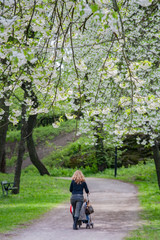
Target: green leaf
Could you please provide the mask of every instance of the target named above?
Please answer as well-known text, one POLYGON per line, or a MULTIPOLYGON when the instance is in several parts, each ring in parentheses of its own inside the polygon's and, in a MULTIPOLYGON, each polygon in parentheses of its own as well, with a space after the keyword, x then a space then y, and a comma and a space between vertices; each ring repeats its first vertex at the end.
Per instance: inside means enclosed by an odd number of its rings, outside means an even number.
POLYGON ((98 5, 96 4, 92 4, 90 7, 93 13, 95 13, 98 9, 98 5))
POLYGON ((110 25, 106 24, 104 25, 104 29, 106 29, 110 27, 108 26, 110 25))
POLYGON ((4 26, 1 25, 0 28, 0 30, 3 34, 5 29, 4 26))
POLYGON ((83 9, 81 12, 80 10, 80 16, 85 15, 83 14, 85 13, 83 9))
POLYGON ((112 14, 113 18, 118 19, 118 15, 117 12, 112 12, 112 14))
POLYGON ((126 109, 125 111, 127 114, 128 115, 132 114, 131 113, 131 109, 126 109))
POLYGON ((61 47, 61 52, 64 56, 65 52, 63 48, 62 49, 61 47))
MULTIPOLYGON (((94 15, 96 16, 96 14, 99 18, 101 22, 103 16, 105 15, 100 12, 98 12, 94 15)), ((97 10, 96 9, 96 11, 97 11, 97 10)))
POLYGON ((17 57, 13 57, 13 60, 14 64, 18 64, 19 61, 17 57))

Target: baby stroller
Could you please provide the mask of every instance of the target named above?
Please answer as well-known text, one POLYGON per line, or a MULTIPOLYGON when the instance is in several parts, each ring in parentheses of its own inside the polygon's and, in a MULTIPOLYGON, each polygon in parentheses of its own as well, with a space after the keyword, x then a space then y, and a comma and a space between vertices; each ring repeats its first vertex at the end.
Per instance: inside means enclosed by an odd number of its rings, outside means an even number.
MULTIPOLYGON (((77 224, 78 227, 79 225, 79 229, 81 227, 83 223, 86 224, 86 228, 90 228, 89 229, 92 227, 93 229, 94 225, 92 221, 91 216, 91 215, 94 211, 94 210, 90 203, 89 199, 86 200, 85 199, 81 209, 79 218, 77 224)), ((71 204, 70 211, 72 215, 72 206, 71 204)))

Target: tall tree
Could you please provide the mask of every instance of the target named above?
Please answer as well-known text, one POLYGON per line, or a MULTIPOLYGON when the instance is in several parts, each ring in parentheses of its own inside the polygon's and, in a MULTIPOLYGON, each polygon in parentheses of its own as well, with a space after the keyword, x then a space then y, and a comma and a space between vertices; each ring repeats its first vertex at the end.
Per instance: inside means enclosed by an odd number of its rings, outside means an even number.
MULTIPOLYGON (((27 146, 30 158, 31 161, 36 168, 37 168, 41 175, 45 175, 45 174, 49 175, 49 173, 48 171, 44 165, 39 159, 35 146, 35 144, 33 138, 33 131, 36 124, 37 114, 36 112, 35 114, 29 115, 27 122, 26 135, 27 146)), ((32 88, 32 84, 30 83, 24 83, 23 82, 22 87, 25 93, 26 98, 29 97, 33 103, 32 107, 36 110, 38 107, 38 101, 37 97, 34 92, 32 88)), ((25 99, 24 100, 25 102, 25 99)))
POLYGON ((156 169, 158 184, 160 190, 160 156, 158 144, 156 140, 155 139, 155 144, 153 146, 153 152, 154 160, 156 169))
POLYGON ((6 163, 5 158, 5 149, 6 137, 8 126, 9 109, 9 106, 6 106, 5 102, 5 98, 4 97, 0 99, 0 108, 2 116, 0 116, 1 117, 0 126, 0 172, 6 173, 5 172, 5 167, 6 163))
MULTIPOLYGON (((2 7, 0 20, 2 27, 0 30, 3 46, 0 45, 1 58, 6 58, 11 66, 12 78, 17 81, 19 89, 24 79, 31 83, 36 95, 39 100, 39 107, 35 110, 32 106, 32 102, 27 99, 27 115, 33 115, 45 111, 56 103, 58 106, 58 100, 68 97, 68 103, 66 111, 81 113, 80 118, 80 130, 83 132, 88 132, 95 143, 94 131, 90 131, 96 123, 90 121, 90 116, 99 113, 99 120, 103 125, 103 130, 106 134, 105 141, 112 136, 113 144, 122 144, 122 138, 127 134, 138 133, 142 133, 150 137, 148 144, 154 145, 154 141, 158 139, 160 128, 159 121, 160 117, 159 104, 160 100, 159 81, 159 50, 160 46, 158 25, 160 17, 158 0, 118 1, 102 0, 94 1, 90 0, 86 1, 81 0, 73 1, 42 1, 44 0, 32 1, 23 2, 5 1, 0 3, 2 7), (32 69, 32 74, 28 74, 26 70, 26 62, 32 69), (75 104, 75 98, 80 100, 78 105, 75 104), (87 81, 84 79, 87 73, 87 81), (10 11, 4 11, 8 9, 9 7, 10 11)), ((7 75, 9 69, 2 69, 7 75)))
POLYGON ((22 166, 23 158, 25 152, 25 148, 26 132, 26 127, 27 129, 26 120, 26 105, 25 103, 26 93, 24 93, 24 100, 22 104, 21 122, 21 138, 19 143, 18 154, 16 163, 14 179, 14 187, 17 187, 11 191, 15 194, 18 194, 20 190, 20 184, 21 170, 22 166))

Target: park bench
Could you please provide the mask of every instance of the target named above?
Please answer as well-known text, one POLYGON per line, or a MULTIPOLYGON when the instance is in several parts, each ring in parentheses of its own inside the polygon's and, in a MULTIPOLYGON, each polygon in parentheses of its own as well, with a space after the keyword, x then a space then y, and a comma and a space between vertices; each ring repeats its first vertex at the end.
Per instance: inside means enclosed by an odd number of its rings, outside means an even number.
POLYGON ((14 187, 14 183, 12 182, 3 181, 1 182, 3 194, 4 196, 5 194, 8 195, 8 191, 13 190, 18 188, 16 187, 14 187))

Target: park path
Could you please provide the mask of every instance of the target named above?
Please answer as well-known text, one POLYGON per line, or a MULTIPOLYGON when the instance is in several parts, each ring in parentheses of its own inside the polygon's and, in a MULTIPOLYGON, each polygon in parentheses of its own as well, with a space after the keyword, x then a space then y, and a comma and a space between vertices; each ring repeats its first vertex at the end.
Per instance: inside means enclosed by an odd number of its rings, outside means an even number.
POLYGON ((72 229, 72 218, 69 212, 69 208, 70 204, 68 200, 66 203, 60 205, 56 208, 45 214, 38 220, 34 221, 25 228, 21 229, 19 228, 13 231, 6 234, 0 234, 0 239, 3 240, 80 240, 84 239, 91 240, 121 240, 128 235, 129 231, 136 229, 140 223, 138 216, 140 209, 139 204, 137 198, 137 192, 136 187, 130 184, 115 180, 105 179, 87 178, 86 180, 90 190, 90 200, 94 208, 95 212, 92 216, 92 220, 94 223, 94 229, 86 229, 84 223, 79 230, 76 231, 72 229))

